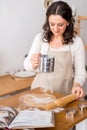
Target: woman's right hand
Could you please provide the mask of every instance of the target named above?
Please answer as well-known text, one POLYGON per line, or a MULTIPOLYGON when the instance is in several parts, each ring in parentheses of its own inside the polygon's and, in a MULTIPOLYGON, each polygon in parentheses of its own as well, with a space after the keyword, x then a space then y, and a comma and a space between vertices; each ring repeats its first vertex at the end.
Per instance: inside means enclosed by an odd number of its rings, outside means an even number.
POLYGON ((42 54, 39 53, 35 53, 37 54, 32 54, 31 57, 31 61, 32 67, 33 69, 37 69, 39 67, 40 61, 40 55, 42 54))

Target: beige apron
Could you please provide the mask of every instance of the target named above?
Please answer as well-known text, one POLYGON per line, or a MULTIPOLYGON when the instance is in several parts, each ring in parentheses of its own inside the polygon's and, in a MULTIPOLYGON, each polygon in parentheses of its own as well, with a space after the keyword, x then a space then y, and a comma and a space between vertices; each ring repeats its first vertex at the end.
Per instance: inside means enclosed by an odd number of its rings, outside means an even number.
POLYGON ((72 86, 73 82, 72 77, 72 64, 71 51, 57 51, 57 49, 51 50, 49 48, 48 53, 49 54, 55 56, 55 61, 54 72, 46 73, 38 73, 34 80, 32 84, 31 89, 34 88, 41 87, 52 90, 53 91, 65 94, 69 94, 71 91, 72 86))

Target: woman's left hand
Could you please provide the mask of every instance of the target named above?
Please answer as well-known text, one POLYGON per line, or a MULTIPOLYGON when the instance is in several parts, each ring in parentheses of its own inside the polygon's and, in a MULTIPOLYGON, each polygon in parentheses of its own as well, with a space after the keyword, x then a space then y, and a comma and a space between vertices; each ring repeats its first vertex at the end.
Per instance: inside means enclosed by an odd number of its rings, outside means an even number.
POLYGON ((82 87, 79 83, 74 83, 74 84, 71 91, 73 93, 71 94, 76 94, 78 99, 79 98, 80 98, 84 96, 84 91, 82 87))

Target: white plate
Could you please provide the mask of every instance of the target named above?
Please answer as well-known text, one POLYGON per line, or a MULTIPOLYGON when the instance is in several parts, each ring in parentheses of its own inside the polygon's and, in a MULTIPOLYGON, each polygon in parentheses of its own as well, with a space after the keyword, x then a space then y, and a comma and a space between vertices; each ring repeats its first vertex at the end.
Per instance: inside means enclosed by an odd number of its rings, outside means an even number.
POLYGON ((19 71, 21 72, 16 72, 14 75, 17 77, 31 77, 36 75, 36 73, 32 71, 19 71))

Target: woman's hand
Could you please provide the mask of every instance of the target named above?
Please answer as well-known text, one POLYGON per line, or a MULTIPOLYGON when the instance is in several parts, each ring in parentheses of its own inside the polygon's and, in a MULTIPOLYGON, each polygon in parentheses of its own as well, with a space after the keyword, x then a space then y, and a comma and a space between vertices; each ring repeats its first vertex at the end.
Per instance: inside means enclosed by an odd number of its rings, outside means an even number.
POLYGON ((39 53, 31 55, 31 61, 32 67, 33 69, 37 69, 39 67, 40 61, 40 55, 42 54, 39 53))
POLYGON ((76 94, 78 99, 79 98, 80 98, 84 96, 84 91, 82 87, 79 83, 74 83, 74 84, 71 91, 73 93, 71 94, 76 94))

